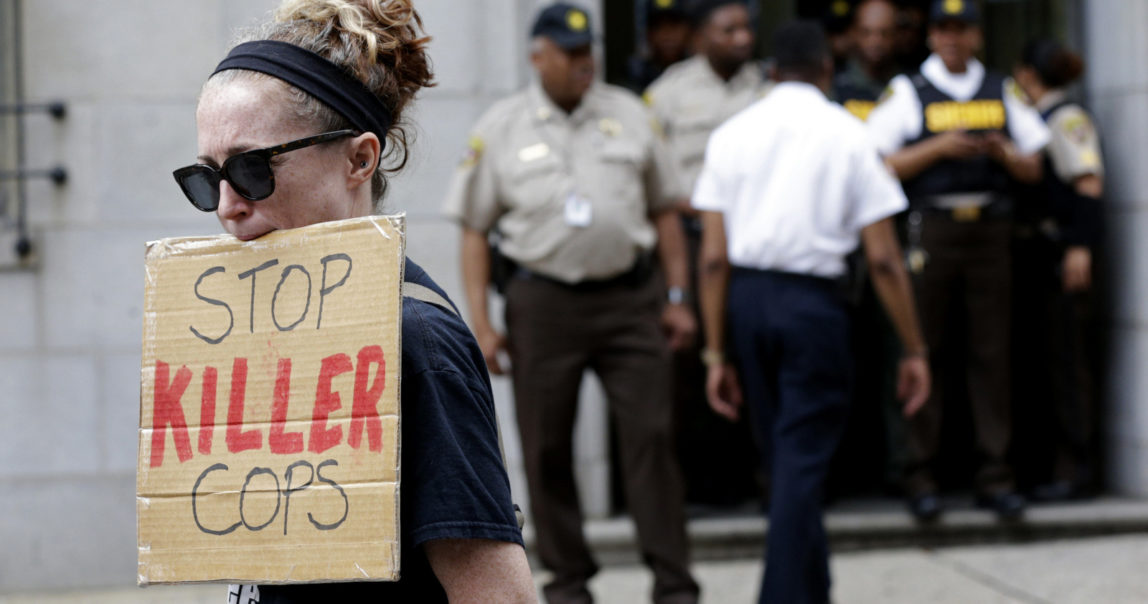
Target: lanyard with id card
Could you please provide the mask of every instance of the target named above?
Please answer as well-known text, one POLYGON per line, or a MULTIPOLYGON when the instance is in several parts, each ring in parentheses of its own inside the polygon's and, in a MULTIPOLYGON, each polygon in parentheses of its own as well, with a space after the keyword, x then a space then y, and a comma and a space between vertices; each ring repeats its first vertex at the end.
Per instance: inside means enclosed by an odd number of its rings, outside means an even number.
MULTIPOLYGON (((593 205, 590 199, 571 189, 566 195, 563 204, 563 217, 566 225, 577 228, 589 228, 593 222, 593 205)), ((553 151, 561 163, 564 172, 572 178, 576 178, 571 158, 569 157, 566 145, 556 144, 550 134, 546 129, 545 123, 537 124, 540 137, 547 141, 534 146, 545 150, 539 153, 545 155, 553 151)), ((527 153, 533 148, 529 147, 519 152, 519 160, 528 161, 534 158, 535 153, 527 153), (528 154, 529 158, 522 156, 528 154)), ((538 117, 544 122, 549 118, 549 110, 541 109, 538 117)))
POLYGON ((571 192, 567 194, 564 206, 564 217, 566 224, 573 227, 584 228, 591 226, 593 210, 591 201, 575 192, 571 192))

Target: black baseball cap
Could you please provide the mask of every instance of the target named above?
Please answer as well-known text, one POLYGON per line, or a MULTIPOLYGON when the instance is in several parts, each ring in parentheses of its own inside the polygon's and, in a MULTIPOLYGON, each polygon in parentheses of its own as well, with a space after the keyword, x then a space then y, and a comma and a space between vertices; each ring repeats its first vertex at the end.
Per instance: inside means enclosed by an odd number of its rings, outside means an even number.
POLYGON ((685 6, 685 0, 647 0, 646 5, 646 10, 647 20, 651 21, 659 19, 685 19, 689 16, 685 6))
POLYGON ((979 20, 979 13, 975 0, 935 0, 930 11, 929 19, 931 23, 954 20, 969 24, 977 24, 979 20))
POLYGON ((559 2, 551 5, 541 11, 536 19, 531 31, 531 37, 543 36, 551 40, 560 47, 567 50, 590 44, 593 40, 593 36, 589 14, 583 9, 572 4, 559 2))
POLYGON ((748 0, 698 0, 693 3, 689 13, 695 27, 700 26, 707 21, 712 14, 719 9, 729 5, 741 5, 749 8, 748 0))

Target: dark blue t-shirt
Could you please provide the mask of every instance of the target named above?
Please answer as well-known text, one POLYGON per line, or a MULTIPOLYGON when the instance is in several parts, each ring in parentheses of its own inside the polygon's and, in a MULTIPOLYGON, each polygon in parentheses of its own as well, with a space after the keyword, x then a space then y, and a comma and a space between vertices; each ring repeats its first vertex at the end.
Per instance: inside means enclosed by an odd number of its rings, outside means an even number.
MULTIPOLYGON (((433 539, 485 539, 523 544, 511 500, 509 482, 498 445, 495 409, 484 359, 468 327, 455 313, 426 302, 404 297, 402 314, 401 451, 400 476, 401 580, 397 582, 365 582, 272 586, 260 586, 258 591, 232 586, 228 604, 278 604, 310 602, 338 603, 367 601, 406 602, 447 602, 445 593, 431 570, 421 545, 433 539)), ((407 259, 405 281, 425 286, 447 297, 421 267, 407 259)))

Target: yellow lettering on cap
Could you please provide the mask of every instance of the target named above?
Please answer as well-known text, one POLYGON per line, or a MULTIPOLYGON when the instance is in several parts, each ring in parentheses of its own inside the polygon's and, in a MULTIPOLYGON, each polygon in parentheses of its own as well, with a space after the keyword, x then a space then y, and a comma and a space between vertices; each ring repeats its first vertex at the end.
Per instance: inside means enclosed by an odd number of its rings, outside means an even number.
POLYGON ((964 10, 964 4, 963 0, 945 0, 943 7, 944 12, 951 15, 961 14, 964 10))
POLYGON ((674 0, 656 0, 656 7, 663 9, 667 9, 672 7, 674 3, 674 0))
POLYGON ((845 0, 837 0, 831 5, 831 10, 835 17, 844 17, 848 15, 850 11, 850 4, 845 0))
POLYGON ((570 10, 567 14, 567 24, 570 29, 577 32, 583 31, 587 28, 588 22, 586 14, 578 10, 570 10))

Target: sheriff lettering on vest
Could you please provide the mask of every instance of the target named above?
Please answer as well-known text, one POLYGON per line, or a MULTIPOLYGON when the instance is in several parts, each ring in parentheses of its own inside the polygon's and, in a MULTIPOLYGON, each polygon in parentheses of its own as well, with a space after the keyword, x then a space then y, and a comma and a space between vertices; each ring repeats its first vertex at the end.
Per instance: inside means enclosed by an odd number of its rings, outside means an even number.
MULTIPOLYGON (((901 181, 911 204, 905 227, 907 258, 917 294, 934 372, 940 374, 939 359, 961 355, 976 438, 977 453, 981 462, 976 478, 977 505, 996 511, 1002 519, 1015 519, 1023 513, 1024 500, 1016 493, 1011 469, 1005 459, 1011 434, 1009 344, 1011 203, 1007 196, 1011 181, 1035 182, 1041 177, 1041 151, 1050 137, 1038 114, 1021 100, 1012 81, 986 68, 973 56, 983 43, 975 2, 965 0, 938 0, 931 6, 928 42, 932 52, 915 76, 897 76, 886 98, 872 112, 867 123, 875 143, 901 181)), ((906 488, 911 512, 921 521, 935 520, 941 510, 931 466, 939 450, 943 387, 937 387, 923 410, 910 421, 906 488)), ((938 384, 952 383, 938 376, 938 384)))

